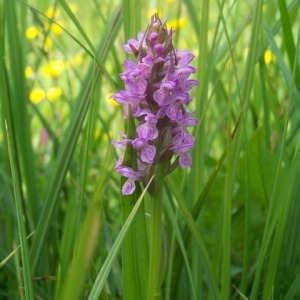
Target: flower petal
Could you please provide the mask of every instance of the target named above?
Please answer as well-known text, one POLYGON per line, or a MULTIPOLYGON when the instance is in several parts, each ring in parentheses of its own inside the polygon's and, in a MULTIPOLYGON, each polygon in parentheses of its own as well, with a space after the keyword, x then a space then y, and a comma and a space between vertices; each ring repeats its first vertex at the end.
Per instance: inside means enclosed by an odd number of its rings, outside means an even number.
POLYGON ((122 188, 122 195, 131 195, 134 191, 136 187, 134 180, 130 179, 128 179, 124 184, 122 188))
POLYGON ((179 163, 182 168, 188 168, 192 166, 192 158, 190 153, 188 152, 180 154, 179 159, 179 163))

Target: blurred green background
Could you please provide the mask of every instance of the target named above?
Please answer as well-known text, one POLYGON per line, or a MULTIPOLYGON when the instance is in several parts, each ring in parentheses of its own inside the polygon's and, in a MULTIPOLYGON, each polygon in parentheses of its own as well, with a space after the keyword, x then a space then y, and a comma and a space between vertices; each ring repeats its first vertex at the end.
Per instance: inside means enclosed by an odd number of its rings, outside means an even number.
POLYGON ((297 299, 300 295, 299 233, 300 193, 300 154, 299 150, 300 102, 299 44, 300 34, 299 0, 287 1, 220 1, 173 0, 165 1, 130 1, 82 0, 34 1, 0 0, 0 7, 0 220, 0 299, 89 299, 120 299, 122 295, 121 265, 119 251, 114 243, 122 227, 119 176, 114 170, 117 154, 111 144, 111 140, 118 140, 125 127, 121 108, 112 98, 113 93, 124 87, 119 75, 123 70, 122 63, 126 56, 122 46, 128 38, 136 38, 137 31, 145 31, 152 15, 157 12, 175 32, 173 41, 176 48, 189 50, 196 55, 193 65, 198 69, 195 78, 201 82, 192 92, 193 101, 189 110, 195 110, 200 122, 193 132, 196 139, 191 170, 176 169, 166 180, 164 207, 164 225, 169 245, 167 269, 162 291, 162 299, 297 299), (93 297, 101 267, 106 271, 102 285, 93 297), (111 252, 114 260, 111 266, 106 258, 111 252))

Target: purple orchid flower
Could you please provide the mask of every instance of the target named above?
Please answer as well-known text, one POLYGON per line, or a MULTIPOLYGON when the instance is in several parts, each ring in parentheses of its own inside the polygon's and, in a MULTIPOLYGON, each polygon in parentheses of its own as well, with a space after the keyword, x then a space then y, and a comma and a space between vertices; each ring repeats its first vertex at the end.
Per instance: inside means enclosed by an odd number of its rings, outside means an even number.
MULTIPOLYGON (((192 100, 190 90, 198 84, 197 80, 188 78, 197 70, 190 65, 195 55, 186 50, 180 50, 174 49, 172 41, 173 30, 168 30, 165 23, 162 23, 157 14, 151 17, 151 22, 145 33, 139 32, 137 40, 131 38, 123 47, 126 52, 135 55, 135 61, 126 59, 123 64, 125 70, 120 76, 125 85, 125 90, 120 90, 114 95, 114 99, 124 107, 124 118, 128 116, 129 106, 133 117, 137 119, 136 137, 130 140, 124 134, 121 141, 112 143, 118 148, 124 151, 129 143, 137 152, 137 170, 133 170, 130 166, 123 165, 123 155, 119 159, 115 168, 118 173, 127 179, 121 190, 123 195, 129 195, 133 193, 136 187, 135 182, 140 181, 145 183, 153 173, 154 165, 166 160, 171 163, 172 156, 178 156, 179 165, 184 168, 192 167, 192 158, 190 152, 194 145, 194 139, 186 128, 197 125, 197 119, 192 117, 193 113, 187 112, 186 107, 192 100)), ((170 170, 164 170, 166 175, 170 170)))

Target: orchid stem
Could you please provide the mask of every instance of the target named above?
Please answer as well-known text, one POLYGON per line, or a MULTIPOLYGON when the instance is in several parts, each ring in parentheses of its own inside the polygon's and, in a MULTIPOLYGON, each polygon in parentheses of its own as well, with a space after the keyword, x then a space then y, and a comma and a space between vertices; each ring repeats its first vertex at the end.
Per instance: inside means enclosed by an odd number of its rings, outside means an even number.
POLYGON ((150 249, 149 266, 148 295, 147 300, 161 299, 160 291, 162 279, 161 265, 162 243, 162 224, 163 202, 163 175, 159 164, 156 169, 155 176, 155 186, 154 190, 151 194, 150 213, 150 234, 149 241, 150 249))

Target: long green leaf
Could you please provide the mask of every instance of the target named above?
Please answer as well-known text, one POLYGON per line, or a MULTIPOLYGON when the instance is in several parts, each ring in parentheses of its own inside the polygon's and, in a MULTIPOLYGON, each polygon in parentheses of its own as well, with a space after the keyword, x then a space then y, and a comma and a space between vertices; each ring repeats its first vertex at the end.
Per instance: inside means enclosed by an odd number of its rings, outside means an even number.
POLYGON ((135 0, 123 0, 123 12, 124 24, 125 38, 128 39, 132 38, 136 38, 137 33, 142 30, 141 26, 141 22, 142 12, 141 10, 143 1, 135 0))
POLYGON ((299 293, 300 287, 300 271, 297 276, 295 278, 292 284, 289 289, 285 295, 284 300, 296 299, 296 297, 299 293))
MULTIPOLYGON (((288 81, 290 89, 290 96, 288 104, 288 111, 285 116, 283 132, 280 146, 279 161, 277 171, 275 175, 274 187, 273 190, 265 226, 258 262, 251 294, 251 299, 256 299, 258 293, 259 283, 261 279, 262 270, 265 265, 265 262, 268 250, 272 242, 273 236, 279 223, 278 231, 277 229, 275 244, 276 242, 276 247, 281 247, 282 237, 282 233, 284 229, 287 215, 287 210, 289 206, 289 198, 285 201, 277 201, 281 177, 280 174, 285 151, 287 130, 289 121, 292 97, 294 89, 294 81, 296 69, 296 64, 294 70, 294 74, 289 77, 292 78, 288 81)), ((274 278, 273 275, 267 275, 267 283, 264 288, 264 294, 271 296, 272 290, 274 285, 273 282, 274 278)), ((272 268, 274 273, 278 263, 278 251, 281 250, 277 248, 272 250, 272 260, 273 265, 272 268)), ((289 193, 291 185, 293 181, 291 181, 285 188, 287 193, 289 193)), ((270 39, 271 42, 273 39, 270 39)))
MULTIPOLYGON (((165 201, 165 205, 167 214, 171 221, 172 227, 173 232, 176 237, 176 239, 178 242, 180 250, 182 253, 183 258, 190 282, 193 297, 196 299, 197 297, 195 286, 193 279, 189 260, 188 259, 188 255, 187 250, 184 246, 188 244, 184 242, 182 235, 181 235, 179 227, 170 203, 172 195, 171 194, 169 190, 168 191, 168 199, 169 197, 168 201, 165 201)), ((173 272, 178 275, 175 277, 178 277, 179 272, 174 272, 173 265, 177 266, 178 264, 180 265, 178 262, 178 257, 179 259, 177 252, 173 251, 174 252, 173 256, 170 252, 170 256, 168 268, 169 270, 167 276, 167 282, 166 286, 167 290, 166 291, 166 295, 165 299, 171 299, 171 286, 172 288, 171 281, 173 272)), ((176 251, 175 247, 172 248, 176 251)))
MULTIPOLYGON (((265 280, 264 291, 263 291, 265 299, 267 299, 271 297, 273 290, 275 276, 279 261, 280 251, 282 246, 286 225, 288 222, 290 209, 292 198, 291 194, 293 190, 296 180, 300 166, 300 151, 299 149, 295 154, 292 162, 290 171, 287 178, 287 182, 283 189, 281 196, 283 199, 278 201, 279 205, 277 205, 277 212, 280 212, 275 234, 273 242, 268 270, 269 270, 265 280)), ((281 149, 280 157, 282 157, 285 146, 286 137, 289 119, 291 113, 292 101, 292 90, 296 88, 296 77, 298 65, 295 61, 293 67, 293 72, 292 77, 293 79, 290 83, 290 89, 291 91, 289 100, 289 104, 286 116, 283 138, 281 149)), ((299 56, 300 34, 300 29, 299 27, 298 36, 296 58, 299 56)), ((272 198, 274 199, 276 194, 276 188, 274 188, 274 193, 272 198)), ((277 177, 279 181, 279 176, 276 176, 277 177)))
POLYGON ((281 15, 281 20, 283 32, 283 41, 284 41, 291 69, 295 68, 295 78, 296 88, 300 94, 300 77, 299 60, 295 60, 296 56, 296 49, 295 42, 293 37, 292 28, 290 20, 286 3, 286 1, 282 0, 278 0, 278 3, 279 11, 281 15))
POLYGON ((33 151, 31 143, 31 133, 28 109, 28 101, 25 88, 24 65, 24 59, 25 39, 24 34, 19 28, 19 22, 23 20, 25 11, 23 7, 20 9, 16 7, 17 1, 5 1, 6 7, 5 14, 6 18, 7 42, 7 59, 9 63, 9 71, 7 74, 9 90, 9 102, 11 121, 14 126, 9 128, 12 133, 11 139, 11 143, 14 143, 13 139, 15 139, 16 147, 17 163, 20 170, 20 180, 26 187, 26 198, 31 199, 27 202, 28 210, 24 211, 28 219, 28 226, 32 231, 34 224, 37 220, 38 213, 37 210, 39 206, 38 197, 38 193, 33 151))
POLYGON ((215 299, 220 299, 220 291, 218 285, 208 253, 207 249, 198 229, 198 227, 190 212, 175 183, 170 178, 166 178, 166 182, 170 190, 175 198, 180 209, 180 211, 188 227, 191 232, 193 237, 194 237, 201 255, 201 263, 207 275, 207 284, 210 291, 212 295, 214 295, 215 299))
POLYGON ((93 197, 93 201, 89 208, 82 226, 77 247, 75 251, 75 256, 70 267, 67 279, 65 285, 64 290, 60 299, 78 299, 82 296, 82 292, 86 275, 89 269, 93 256, 94 251, 98 238, 103 216, 103 198, 100 196, 103 192, 103 186, 106 179, 103 175, 96 186, 95 191, 93 197))
POLYGON ((28 243, 27 242, 25 224, 23 216, 24 216, 24 212, 22 202, 22 189, 17 172, 16 163, 16 150, 10 142, 10 135, 8 127, 7 129, 7 133, 9 152, 9 156, 11 168, 13 183, 15 198, 16 209, 18 225, 21 253, 23 269, 23 275, 25 294, 26 299, 30 300, 34 298, 32 275, 29 257, 28 243))
POLYGON ((115 242, 106 259, 99 273, 89 295, 88 300, 97 300, 100 295, 108 276, 111 269, 112 265, 118 254, 120 250, 123 241, 127 233, 142 202, 144 195, 146 192, 154 177, 152 177, 146 187, 137 201, 123 226, 118 236, 115 241, 115 242))
MULTIPOLYGON (((148 262, 148 247, 146 229, 146 216, 143 204, 142 207, 138 210, 137 215, 128 231, 127 235, 124 241, 122 249, 122 283, 124 299, 139 299, 145 296, 147 288, 148 262)), ((141 192, 140 184, 137 182, 135 192, 131 195, 121 196, 122 206, 122 217, 124 225, 127 220, 138 199, 141 192)), ((131 145, 127 145, 122 163, 135 169, 137 168, 137 159, 135 151, 131 145)), ((126 123, 127 127, 126 131, 127 133, 127 137, 133 139, 135 136, 135 123, 130 112, 126 123)), ((121 182, 121 189, 127 178, 121 177, 120 184, 121 182)))
POLYGON ((75 25, 78 30, 84 38, 85 41, 89 46, 92 52, 92 53, 96 53, 96 51, 92 43, 88 37, 86 33, 82 27, 80 22, 78 20, 65 0, 58 0, 58 1, 66 12, 75 25))
MULTIPOLYGON (((142 207, 138 210, 137 215, 128 231, 127 235, 124 241, 122 251, 122 283, 124 300, 136 300, 144 298, 147 290, 148 262, 148 246, 146 228, 146 216, 144 206, 143 204, 142 207)), ((141 7, 142 1, 134 1, 122 0, 123 5, 122 8, 124 27, 125 39, 136 38, 137 33, 141 30, 141 7)), ((133 195, 121 196, 122 206, 122 215, 123 223, 126 222, 141 192, 140 186, 138 183, 133 195)), ((133 149, 131 145, 127 145, 123 160, 124 165, 132 167, 133 169, 137 169, 137 159, 135 150, 133 149)), ((126 123, 126 133, 128 138, 134 139, 136 133, 135 124, 132 116, 130 113, 126 123)), ((122 177, 121 180, 121 187, 127 179, 122 177)))

